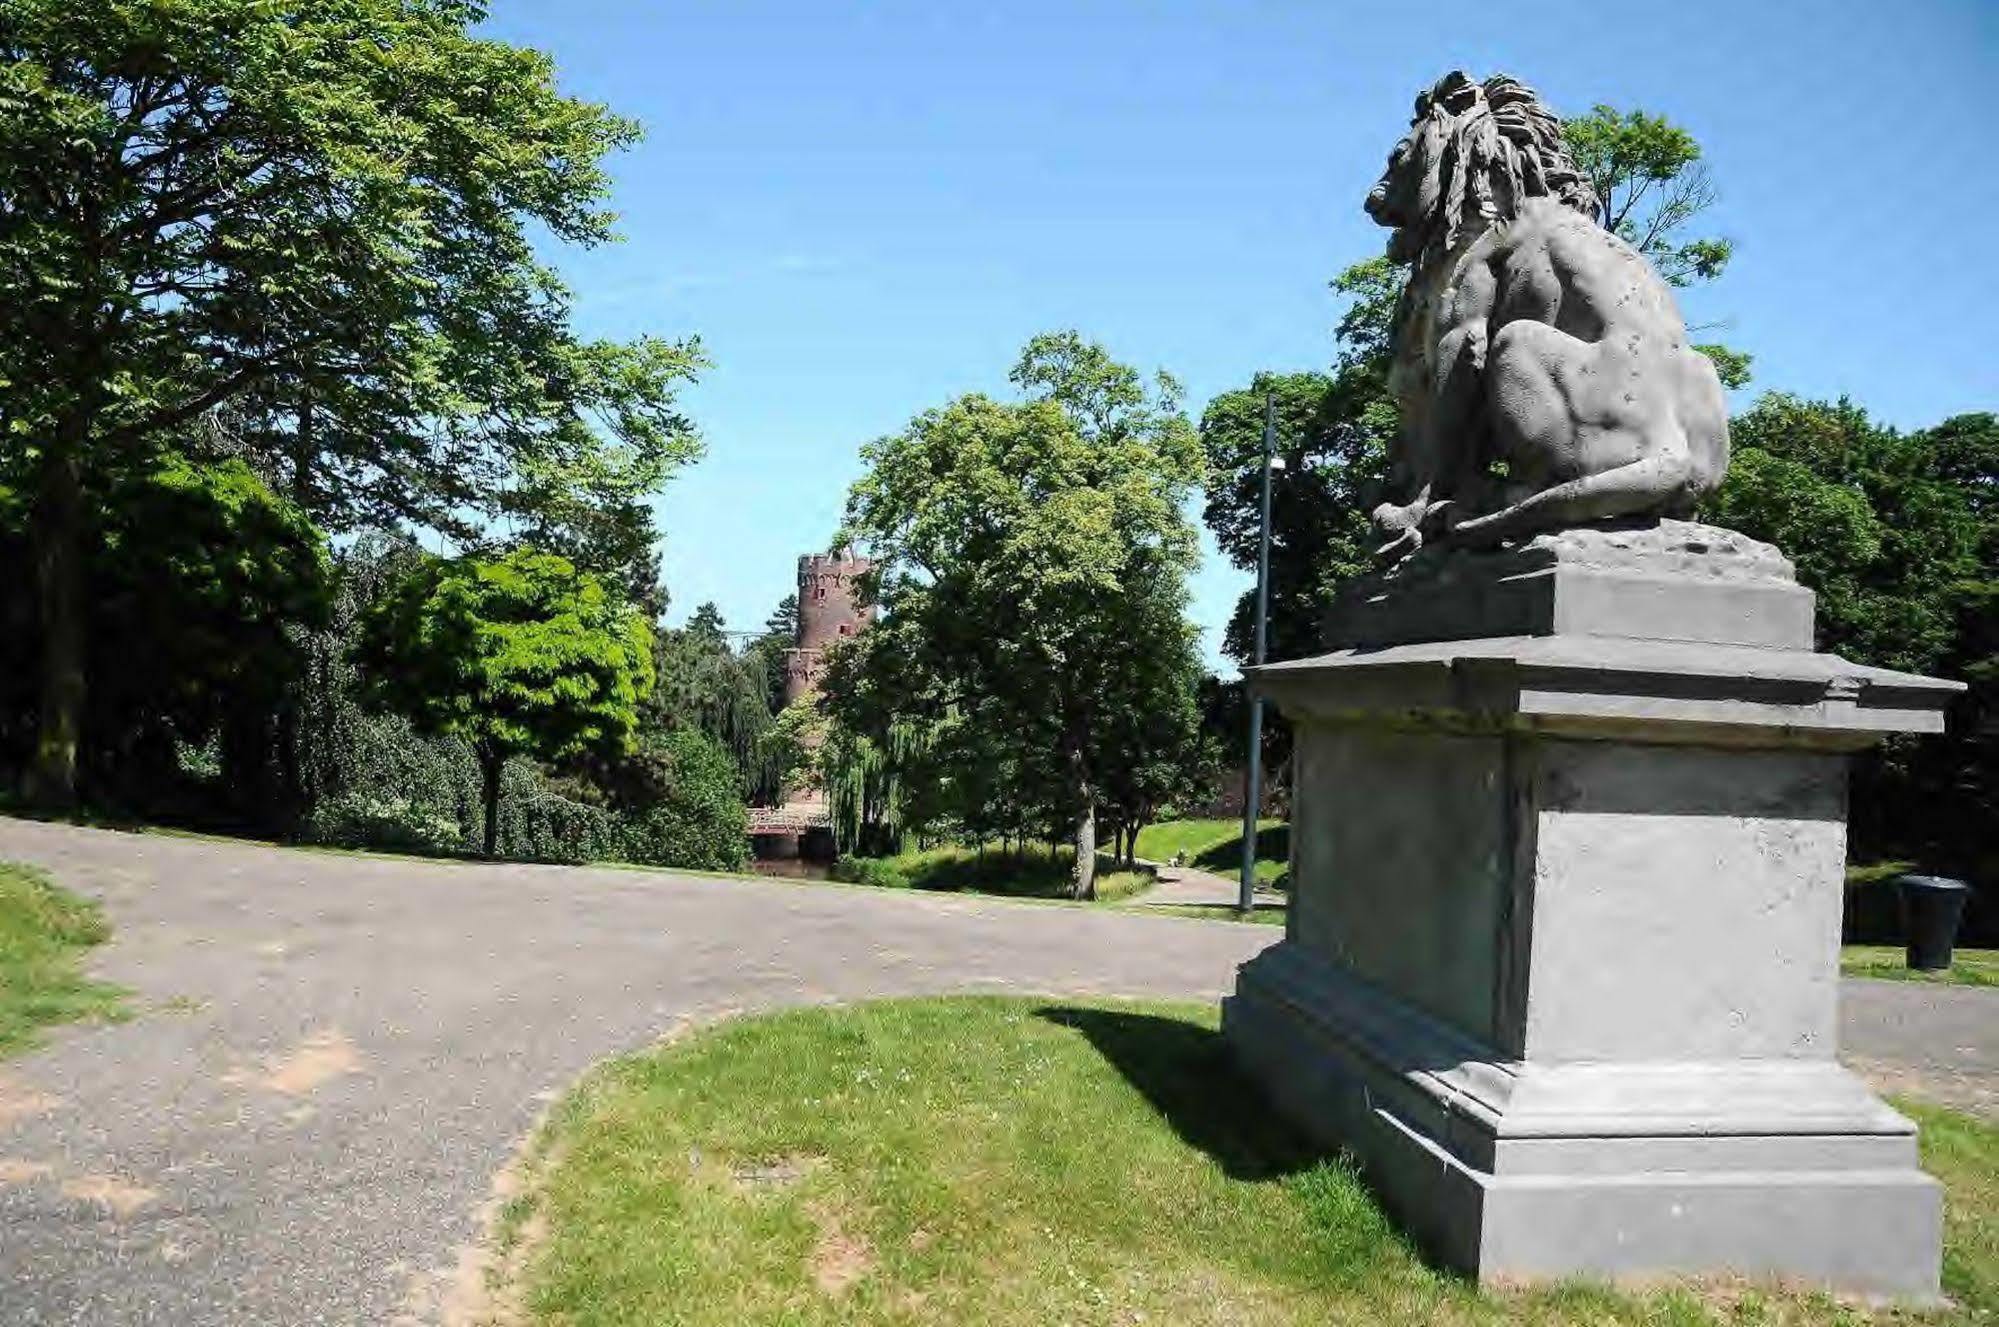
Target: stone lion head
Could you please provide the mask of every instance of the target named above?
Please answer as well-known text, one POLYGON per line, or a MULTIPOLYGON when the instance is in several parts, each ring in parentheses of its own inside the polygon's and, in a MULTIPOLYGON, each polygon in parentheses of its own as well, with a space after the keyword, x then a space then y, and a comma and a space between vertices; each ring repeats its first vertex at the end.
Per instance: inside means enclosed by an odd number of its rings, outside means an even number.
POLYGON ((1394 228, 1387 253, 1398 262, 1413 262, 1432 252, 1448 252, 1464 234, 1474 234, 1486 224, 1511 219, 1527 199, 1546 196, 1593 218, 1599 202, 1568 151, 1558 119, 1529 87, 1504 74, 1479 84, 1462 71, 1453 71, 1416 99, 1410 131, 1397 145, 1382 176, 1367 198, 1366 211, 1379 224, 1394 228))

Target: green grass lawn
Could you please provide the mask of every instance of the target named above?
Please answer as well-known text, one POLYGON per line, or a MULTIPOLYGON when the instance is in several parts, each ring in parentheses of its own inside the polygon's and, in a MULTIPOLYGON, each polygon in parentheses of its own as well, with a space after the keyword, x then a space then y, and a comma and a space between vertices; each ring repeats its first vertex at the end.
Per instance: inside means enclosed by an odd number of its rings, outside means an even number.
MULTIPOLYGON (((1136 854, 1142 859, 1163 863, 1170 862, 1176 854, 1184 854, 1185 862, 1207 871, 1236 878, 1240 870, 1242 846, 1241 821, 1229 819, 1193 819, 1162 822, 1145 828, 1139 832, 1136 854)), ((1282 821, 1267 819, 1259 822, 1255 872, 1259 887, 1282 888, 1288 868, 1288 826, 1282 821)))
POLYGON ((0 1058, 34 1045, 44 1025, 88 1018, 118 1017, 123 992, 79 975, 81 953, 109 937, 99 907, 53 885, 43 874, 29 867, 0 863, 0 1058))
POLYGON ((1847 945, 1842 949, 1841 966, 1844 975, 1875 978, 1990 987, 1999 987, 1999 950, 1958 948, 1953 955, 1953 966, 1946 972, 1913 971, 1907 967, 1905 950, 1898 946, 1847 945))
MULTIPOLYGON (((556 1108, 522 1163, 526 1182, 499 1221, 500 1301, 534 1323, 589 1324, 1435 1324, 1843 1324, 1869 1321, 1861 1310, 1812 1293, 1727 1286, 1670 1288, 1632 1295, 1589 1284, 1494 1295, 1425 1264, 1399 1235, 1351 1171, 1278 1123, 1231 1067, 1208 1006, 955 997, 804 1010, 736 1021, 600 1069, 556 1108)), ((1926 1163, 1949 1190, 1947 1288, 1962 1306, 1954 1317, 1882 1314, 1891 1320, 1976 1322, 1999 1306, 1999 1128, 1920 1107, 1926 1163)))
MULTIPOLYGON (((1068 899, 1074 861, 1072 849, 1031 846, 1020 852, 990 848, 982 851, 953 844, 930 849, 907 852, 892 858, 847 858, 835 864, 831 878, 840 882, 950 892, 970 892, 1015 897, 1051 899, 1068 899)), ((1153 880, 1148 872, 1117 871, 1108 858, 1100 857, 1095 884, 1097 901, 1109 903, 1129 898, 1151 887, 1153 880)))

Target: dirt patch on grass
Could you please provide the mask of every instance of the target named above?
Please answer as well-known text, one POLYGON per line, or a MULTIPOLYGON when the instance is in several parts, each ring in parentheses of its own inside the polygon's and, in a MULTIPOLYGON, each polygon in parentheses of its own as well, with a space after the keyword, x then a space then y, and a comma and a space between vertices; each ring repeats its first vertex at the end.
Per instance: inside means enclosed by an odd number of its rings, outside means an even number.
POLYGON ((790 1188, 825 1164, 825 1157, 809 1154, 791 1154, 770 1160, 731 1167, 730 1178, 735 1187, 741 1192, 760 1192, 790 1188))
POLYGON ((44 1113, 62 1104, 60 1098, 24 1086, 0 1076, 0 1129, 9 1126, 21 1119, 44 1113))
POLYGON ((542 1176, 562 1160, 562 1146, 544 1146, 545 1119, 528 1132, 508 1161, 494 1177, 488 1195, 474 1216, 479 1235, 456 1250, 451 1265, 416 1278, 406 1295, 403 1309, 391 1321, 393 1327, 521 1327, 531 1321, 524 1304, 525 1270, 547 1240, 547 1221, 536 1198, 542 1176))
POLYGON ((875 1260, 872 1248, 866 1239, 849 1231, 836 1212, 829 1208, 815 1207, 809 1211, 820 1230, 809 1263, 812 1280, 821 1293, 834 1298, 844 1296, 872 1269, 875 1260))
POLYGON ((12 1158, 0 1158, 0 1186, 10 1186, 26 1184, 49 1175, 53 1169, 49 1164, 12 1158))
POLYGON ((1917 1068, 1893 1065, 1860 1057, 1846 1057, 1846 1066, 1861 1074, 1879 1092, 1885 1095, 1905 1096, 1930 1103, 1969 1111, 1993 1122, 1999 1122, 1999 1074, 1931 1066, 1917 1068))

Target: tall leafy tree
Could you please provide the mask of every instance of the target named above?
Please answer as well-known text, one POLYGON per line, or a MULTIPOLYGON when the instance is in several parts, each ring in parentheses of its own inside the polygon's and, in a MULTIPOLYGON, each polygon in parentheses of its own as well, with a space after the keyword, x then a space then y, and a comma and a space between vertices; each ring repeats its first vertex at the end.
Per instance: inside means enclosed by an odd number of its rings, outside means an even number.
POLYGON ((684 628, 656 633, 654 655, 658 685, 645 710, 648 728, 667 729, 685 728, 704 733, 730 754, 736 766, 740 794, 767 797, 776 791, 772 750, 765 742, 775 716, 767 658, 756 649, 733 650, 720 609, 711 602, 699 605, 684 628))
MULTIPOLYGON (((1200 450, 1170 377, 1148 380, 1071 331, 1031 340, 1011 374, 1024 399, 1008 402, 971 394, 918 417, 905 431, 864 447, 867 471, 850 492, 843 538, 857 538, 877 560, 873 590, 886 612, 853 649, 871 678, 851 694, 907 725, 961 725, 988 752, 996 744, 1015 759, 1021 783, 1047 786, 1074 832, 1077 897, 1093 894, 1097 815, 1114 744, 1134 734, 1120 719, 1132 704, 1128 667, 1144 651, 1170 652, 1185 641, 1185 577, 1197 556, 1194 535, 1181 506, 1201 477, 1200 450)), ((1173 678, 1191 695, 1198 675, 1173 678)))
MULTIPOLYGON (((1733 241, 1719 236, 1692 236, 1688 231, 1720 198, 1694 136, 1662 115, 1640 109, 1625 111, 1600 103, 1585 115, 1566 120, 1562 128, 1575 160, 1599 198, 1599 222, 1648 257, 1669 284, 1684 287, 1713 280, 1721 275, 1734 253, 1733 241)), ((1695 346, 1712 359, 1726 387, 1744 387, 1750 379, 1751 355, 1718 343, 1706 343, 1695 346)))
MULTIPOLYGON (((333 578, 325 537, 295 507, 274 493, 241 461, 199 467, 170 452, 148 467, 90 487, 84 567, 92 673, 104 681, 91 692, 91 742, 80 754, 103 796, 134 812, 159 813, 175 798, 240 822, 289 799, 277 788, 273 722, 299 682, 308 655, 293 629, 318 626, 332 610, 333 578), (190 749, 214 752, 216 779, 194 800, 178 753, 190 749)), ((40 627, 31 583, 15 578, 0 584, 0 748, 13 755, 32 743, 40 627)), ((28 512, 20 496, 0 486, 0 565, 23 566, 28 512)))
MULTIPOLYGON (((1272 476, 1270 587, 1270 658, 1282 659, 1306 656, 1320 649, 1323 618, 1339 585, 1370 568, 1376 539, 1366 516, 1385 473, 1387 443, 1398 423, 1386 386, 1390 332, 1403 272, 1383 257, 1352 266, 1332 283, 1347 303, 1338 325, 1335 362, 1331 371, 1257 375, 1247 387, 1215 396, 1202 415, 1200 434, 1208 475, 1203 517, 1224 555, 1245 572, 1257 567, 1266 394, 1275 406, 1276 455, 1284 467, 1272 476)), ((1253 656, 1253 589, 1240 597, 1225 633, 1224 649, 1244 663, 1253 656)))
MULTIPOLYGON (((1730 423, 1735 452, 1728 477, 1703 510, 1703 517, 1776 544, 1795 561, 1800 580, 1816 591, 1819 645, 1858 662, 1959 678, 1970 684, 1943 737, 1896 741, 1858 763, 1854 787, 1853 851, 1861 857, 1906 856, 1989 883, 1999 879, 1994 793, 1999 784, 1999 586, 1999 421, 1989 414, 1959 416, 1929 430, 1905 433, 1880 425, 1850 401, 1814 401, 1772 392, 1730 423)), ((1999 936, 1999 914, 1977 920, 1999 936)))
POLYGON ((590 246, 611 237, 602 158, 636 138, 632 123, 558 93, 548 57, 478 35, 479 0, 0 0, 0 421, 6 477, 28 500, 43 649, 34 791, 52 802, 70 799, 87 681, 82 559, 88 488, 96 476, 145 467, 160 449, 198 429, 217 450, 245 454, 329 529, 412 522, 471 538, 500 516, 607 565, 632 557, 633 501, 696 448, 671 389, 699 364, 696 346, 645 340, 627 346, 577 338, 561 284, 534 256, 533 235, 590 246))
POLYGON ((551 761, 625 753, 654 680, 650 630, 641 614, 595 576, 554 555, 521 550, 496 559, 427 559, 387 596, 371 605, 363 622, 359 656, 369 692, 379 704, 406 715, 420 733, 461 736, 473 747, 483 775, 484 852, 495 852, 501 772, 508 758, 518 756, 551 761))
POLYGON ((1772 392, 1731 421, 1732 458, 1728 477, 1703 509, 1703 518, 1775 543, 1796 563, 1800 578, 1817 592, 1820 646, 1867 664, 1928 672, 1949 654, 1955 641, 1961 586, 1978 577, 1983 527, 1964 490, 1939 472, 1935 434, 1907 434, 1879 425, 1851 401, 1814 401, 1772 392))

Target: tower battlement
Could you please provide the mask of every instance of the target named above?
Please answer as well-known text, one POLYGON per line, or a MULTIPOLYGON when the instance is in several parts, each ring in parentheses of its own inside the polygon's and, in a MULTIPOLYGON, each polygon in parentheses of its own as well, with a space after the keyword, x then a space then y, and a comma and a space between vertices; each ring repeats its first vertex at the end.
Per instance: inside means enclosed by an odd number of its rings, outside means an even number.
POLYGON ((873 567, 872 561, 851 552, 801 555, 798 560, 798 622, 794 649, 786 654, 785 700, 788 705, 813 689, 820 670, 822 651, 830 644, 859 633, 873 620, 873 609, 861 607, 856 600, 856 581, 873 567))

